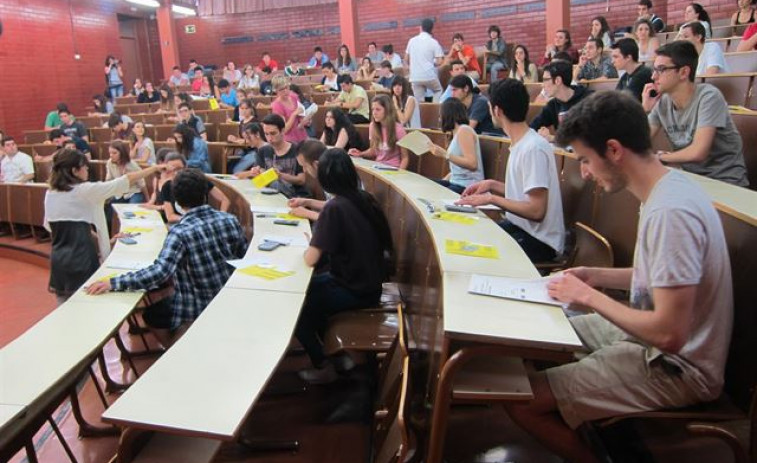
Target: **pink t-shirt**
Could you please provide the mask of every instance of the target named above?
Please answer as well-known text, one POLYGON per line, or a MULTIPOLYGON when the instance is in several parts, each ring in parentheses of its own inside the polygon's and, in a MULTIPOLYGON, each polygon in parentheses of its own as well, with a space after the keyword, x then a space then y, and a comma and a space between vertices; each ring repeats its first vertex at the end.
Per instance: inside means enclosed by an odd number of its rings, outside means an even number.
MULTIPOLYGON (((757 34, 757 23, 750 25, 745 31, 743 35, 742 40, 747 40, 749 39, 756 34, 757 34)), ((757 50, 757 45, 755 45, 754 49, 757 50)))
MULTIPOLYGON (((283 104, 277 100, 274 100, 271 105, 273 113, 277 114, 283 117, 286 122, 289 118, 296 110, 300 101, 295 93, 290 93, 289 97, 291 104, 291 108, 288 108, 283 104)), ((284 136, 285 141, 298 143, 305 140, 308 136, 306 130, 297 126, 303 117, 299 116, 296 119, 295 123, 289 131, 284 136)))
MULTIPOLYGON (((386 128, 382 128, 382 142, 377 150, 375 150, 376 157, 376 161, 385 164, 396 167, 399 167, 401 162, 401 156, 400 147, 396 145, 394 149, 390 150, 386 142, 387 138, 386 128)), ((395 127, 396 135, 396 140, 398 141, 406 135, 406 132, 400 123, 396 123, 395 127)), ((369 140, 373 139, 373 123, 369 127, 369 140)))

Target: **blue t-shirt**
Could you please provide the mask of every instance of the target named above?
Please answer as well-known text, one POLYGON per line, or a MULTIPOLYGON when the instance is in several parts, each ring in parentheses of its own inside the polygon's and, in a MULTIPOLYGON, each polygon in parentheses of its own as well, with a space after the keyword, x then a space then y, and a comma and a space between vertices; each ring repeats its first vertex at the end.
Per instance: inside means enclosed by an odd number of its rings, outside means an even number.
POLYGON ((221 93, 220 96, 221 101, 225 104, 232 106, 236 106, 237 104, 237 95, 236 90, 232 88, 228 94, 226 93, 221 93))

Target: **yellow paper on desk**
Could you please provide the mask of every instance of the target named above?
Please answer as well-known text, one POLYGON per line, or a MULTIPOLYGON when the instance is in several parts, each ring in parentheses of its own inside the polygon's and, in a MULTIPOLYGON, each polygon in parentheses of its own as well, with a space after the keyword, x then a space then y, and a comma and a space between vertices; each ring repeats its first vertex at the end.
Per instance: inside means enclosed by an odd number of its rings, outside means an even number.
POLYGON ((305 218, 286 213, 280 213, 276 215, 277 220, 278 219, 289 220, 308 220, 305 218))
POLYGON ((214 98, 210 98, 208 99, 209 103, 209 106, 210 110, 218 110, 220 107, 216 99, 214 98))
POLYGON ((473 217, 459 213, 442 211, 440 212, 434 213, 433 218, 445 221, 466 225, 470 225, 474 224, 478 221, 478 217, 473 217))
POLYGON ((278 174, 272 167, 252 179, 252 183, 258 188, 263 188, 267 186, 278 179, 278 174))
POLYGON ((429 137, 419 130, 415 130, 408 133, 401 139, 397 141, 397 145, 405 148, 417 155, 422 155, 429 152, 429 144, 431 141, 429 137))
POLYGON ((271 281, 281 278, 287 277, 295 274, 295 271, 283 271, 270 267, 258 265, 251 266, 239 269, 239 271, 247 275, 260 278, 271 281))
POLYGON ((127 233, 131 234, 138 233, 148 233, 154 230, 152 228, 138 227, 128 227, 126 228, 121 230, 122 233, 127 233))
POLYGON ((137 217, 146 217, 150 215, 151 213, 147 211, 133 211, 134 216, 137 217))
POLYGON ((757 111, 750 109, 740 105, 729 105, 728 107, 731 112, 734 112, 742 114, 748 114, 757 113, 757 111))
POLYGON ((121 274, 117 272, 116 273, 112 273, 104 276, 98 279, 97 281, 100 282, 109 282, 111 278, 117 277, 121 274))
POLYGON ((475 257, 498 259, 499 257, 497 248, 492 246, 473 243, 463 240, 455 240, 447 239, 445 243, 445 249, 447 253, 475 257))
POLYGON ((384 175, 390 175, 388 176, 397 175, 402 175, 407 173, 407 171, 401 170, 380 169, 377 169, 384 175))

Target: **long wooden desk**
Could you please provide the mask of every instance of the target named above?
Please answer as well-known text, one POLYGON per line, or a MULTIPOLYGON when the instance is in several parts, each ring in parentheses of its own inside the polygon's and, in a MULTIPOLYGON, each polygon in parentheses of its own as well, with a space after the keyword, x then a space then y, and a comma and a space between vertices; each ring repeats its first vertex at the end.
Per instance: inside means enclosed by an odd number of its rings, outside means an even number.
MULTIPOLYGON (((0 404, 8 404, 25 407, 25 414, 7 423, 0 436, 0 460, 18 451, 20 440, 30 439, 47 414, 56 407, 95 359, 102 347, 116 332, 142 298, 143 292, 123 293, 111 293, 101 296, 88 296, 82 291, 78 291, 67 301, 20 336, 0 350, 0 404)), ((137 238, 138 244, 134 247, 117 242, 110 255, 87 284, 105 276, 124 271, 108 268, 108 263, 118 260, 133 261, 137 255, 148 264, 156 257, 162 245, 166 230, 156 211, 143 211, 145 219, 126 219, 122 213, 127 210, 134 210, 134 206, 116 205, 123 229, 135 226, 145 228, 151 223, 150 232, 145 231, 137 238)))
POLYGON ((276 214, 288 210, 283 195, 263 196, 250 180, 237 180, 218 175, 212 179, 216 186, 232 193, 232 202, 237 208, 241 197, 249 214, 250 208, 266 210, 265 217, 254 217, 255 233, 245 259, 258 259, 294 271, 295 275, 271 281, 255 278, 236 270, 224 287, 182 337, 131 387, 102 415, 104 421, 123 426, 185 436, 198 436, 227 441, 237 439, 240 428, 288 348, 310 279, 311 269, 304 265, 303 255, 305 247, 286 246, 271 252, 258 251, 257 244, 267 235, 298 237, 310 232, 309 221, 301 221, 296 227, 272 224, 276 214))

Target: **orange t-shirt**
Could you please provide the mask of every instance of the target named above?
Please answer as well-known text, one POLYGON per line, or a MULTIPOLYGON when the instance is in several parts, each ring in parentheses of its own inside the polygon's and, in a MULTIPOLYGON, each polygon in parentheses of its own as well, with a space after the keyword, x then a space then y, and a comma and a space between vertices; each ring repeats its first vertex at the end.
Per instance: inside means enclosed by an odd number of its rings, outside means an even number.
POLYGON ((468 45, 463 45, 462 50, 457 53, 459 59, 462 61, 462 57, 470 58, 466 66, 466 71, 477 71, 481 76, 481 71, 477 57, 475 52, 472 46, 468 45))

